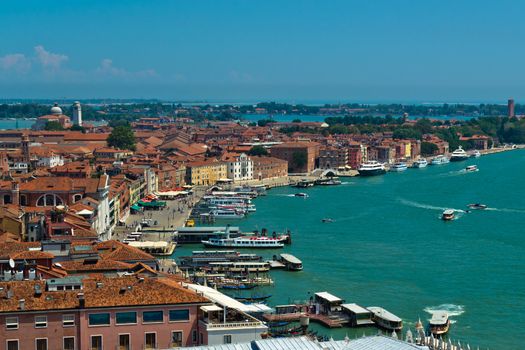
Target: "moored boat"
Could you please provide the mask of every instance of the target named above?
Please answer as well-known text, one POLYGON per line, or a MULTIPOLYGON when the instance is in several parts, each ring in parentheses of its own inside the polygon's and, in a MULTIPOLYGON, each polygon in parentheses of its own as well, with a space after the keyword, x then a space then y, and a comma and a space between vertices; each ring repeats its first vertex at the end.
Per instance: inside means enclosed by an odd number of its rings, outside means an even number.
POLYGON ((449 317, 447 311, 436 311, 432 313, 432 317, 429 323, 429 329, 431 334, 437 336, 445 334, 449 331, 450 323, 449 317))
POLYGON ((471 153, 471 157, 476 158, 477 158, 481 157, 481 153, 477 150, 475 150, 475 151, 471 153))
POLYGON ((469 155, 463 150, 461 146, 459 146, 458 149, 457 149, 451 154, 450 161, 454 162, 455 161, 461 161, 465 160, 469 158, 469 155))
POLYGON ((431 162, 430 164, 433 165, 438 165, 447 164, 451 161, 446 156, 442 155, 437 155, 439 156, 434 157, 431 162))
POLYGON ((395 331, 399 331, 403 328, 403 324, 402 319, 381 307, 367 307, 368 310, 372 312, 372 320, 380 327, 388 330, 395 331))
POLYGON ((398 163, 394 163, 390 168, 390 171, 393 172, 401 172, 407 170, 408 167, 406 163, 404 162, 396 162, 398 163))
POLYGON ((455 218, 455 214, 454 210, 450 209, 448 209, 443 212, 441 218, 443 219, 441 220, 448 221, 453 220, 455 218))
POLYGON ((284 254, 280 254, 280 262, 284 264, 286 268, 287 269, 291 271, 301 271, 303 268, 302 261, 295 257, 294 255, 288 254, 282 253, 284 254))
POLYGON ((422 168, 427 167, 428 163, 426 159, 425 158, 421 158, 416 160, 415 160, 412 165, 413 168, 422 168))
POLYGON ((386 170, 384 164, 376 161, 370 161, 363 163, 358 169, 358 171, 359 175, 364 176, 368 176, 381 175, 386 173, 386 170))

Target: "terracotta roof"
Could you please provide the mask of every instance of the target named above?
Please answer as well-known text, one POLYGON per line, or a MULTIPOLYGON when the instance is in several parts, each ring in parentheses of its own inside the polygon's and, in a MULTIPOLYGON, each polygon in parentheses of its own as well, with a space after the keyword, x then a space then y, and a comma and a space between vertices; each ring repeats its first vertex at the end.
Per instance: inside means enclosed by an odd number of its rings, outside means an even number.
POLYGON ((155 259, 151 254, 146 253, 139 249, 120 242, 113 240, 98 243, 96 247, 99 252, 99 255, 106 259, 121 261, 154 261, 155 259))
POLYGON ((100 259, 94 262, 89 259, 83 259, 85 260, 62 261, 60 264, 64 270, 70 273, 78 272, 97 271, 117 271, 130 270, 134 265, 118 261, 107 259, 100 259))

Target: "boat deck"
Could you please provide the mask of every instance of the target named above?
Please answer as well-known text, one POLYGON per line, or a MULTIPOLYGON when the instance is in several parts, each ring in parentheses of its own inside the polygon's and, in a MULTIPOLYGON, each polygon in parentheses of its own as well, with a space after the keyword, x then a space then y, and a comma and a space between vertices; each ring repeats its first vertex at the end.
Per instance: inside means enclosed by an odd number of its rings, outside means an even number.
POLYGON ((311 321, 319 323, 327 327, 332 328, 342 328, 344 324, 348 322, 348 320, 339 318, 333 319, 325 315, 320 314, 298 313, 288 313, 286 314, 266 314, 263 316, 266 321, 271 322, 283 321, 290 322, 298 322, 302 316, 309 317, 311 321))

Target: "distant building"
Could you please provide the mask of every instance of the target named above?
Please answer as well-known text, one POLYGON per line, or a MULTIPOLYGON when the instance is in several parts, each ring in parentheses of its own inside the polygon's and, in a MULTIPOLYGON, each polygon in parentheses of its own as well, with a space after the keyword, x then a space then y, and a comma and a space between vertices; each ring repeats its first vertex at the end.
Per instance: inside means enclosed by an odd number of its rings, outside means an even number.
POLYGON ((509 99, 508 102, 508 117, 514 117, 515 115, 515 104, 514 99, 509 99))
POLYGON ((82 114, 80 102, 76 101, 73 105, 73 124, 75 125, 82 126, 82 114))
POLYGON ((324 169, 333 169, 346 166, 348 163, 348 149, 341 147, 325 147, 320 149, 319 158, 319 168, 324 169))
POLYGON ((279 158, 263 156, 257 156, 252 158, 254 166, 254 179, 260 180, 265 179, 284 177, 288 176, 288 162, 279 158))
POLYGON ((36 122, 32 128, 38 130, 43 130, 48 122, 55 122, 59 123, 61 127, 65 129, 69 129, 72 125, 71 121, 69 117, 63 114, 62 110, 56 102, 50 110, 50 114, 38 117, 36 122))
POLYGON ((253 162, 250 157, 243 153, 239 155, 235 154, 228 154, 228 153, 223 156, 222 160, 226 163, 227 167, 227 178, 231 179, 235 182, 245 180, 252 180, 254 172, 253 171, 254 167, 253 162))
POLYGON ((313 142, 289 142, 273 146, 271 149, 271 156, 288 161, 288 173, 310 173, 315 169, 316 161, 319 155, 319 151, 320 147, 319 143, 313 142))
POLYGON ((214 159, 190 162, 186 164, 186 183, 193 185, 204 185, 204 186, 216 184, 218 180, 223 179, 227 179, 227 167, 226 163, 220 162, 214 159))

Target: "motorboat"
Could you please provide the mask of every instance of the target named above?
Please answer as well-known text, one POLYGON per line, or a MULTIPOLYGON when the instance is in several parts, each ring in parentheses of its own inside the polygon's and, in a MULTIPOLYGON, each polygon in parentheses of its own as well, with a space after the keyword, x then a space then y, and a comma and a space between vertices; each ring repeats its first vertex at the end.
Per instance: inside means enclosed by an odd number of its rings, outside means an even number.
POLYGON ((413 168, 423 168, 427 167, 428 163, 426 159, 425 158, 421 158, 416 160, 415 160, 412 165, 413 168))
POLYGON ((476 204, 468 204, 467 208, 474 209, 483 210, 487 208, 487 205, 478 203, 474 203, 476 204))
POLYGON ((296 197, 300 197, 307 198, 308 196, 308 194, 304 193, 295 193, 294 196, 296 197))
POLYGON ((475 151, 471 153, 471 157, 476 158, 477 158, 481 157, 481 153, 477 150, 475 150, 475 151))
POLYGON ((463 161, 469 158, 469 155, 463 150, 461 146, 459 146, 458 149, 457 149, 451 154, 450 161, 454 162, 455 161, 463 161))
POLYGON ((381 175, 386 173, 386 170, 384 164, 377 161, 370 161, 363 163, 358 169, 359 175, 364 176, 368 176, 381 175))
POLYGON ((451 161, 446 156, 442 155, 438 155, 432 159, 430 164, 433 165, 438 165, 447 164, 451 161))
POLYGON ((446 209, 442 214, 442 220, 447 221, 453 220, 455 218, 455 214, 454 210, 450 209, 446 209))
POLYGON ((330 218, 323 218, 321 221, 324 223, 330 223, 334 222, 334 220, 330 218))
POLYGON ((470 172, 474 172, 479 171, 479 170, 476 165, 470 165, 466 167, 465 170, 465 171, 470 172))
POLYGON ((398 163, 394 163, 390 168, 390 171, 395 172, 401 172, 407 170, 407 164, 404 162, 396 162, 398 163))
POLYGON ((437 336, 445 334, 449 331, 450 325, 449 314, 445 311, 436 311, 432 313, 432 317, 429 323, 429 329, 431 334, 437 336))

